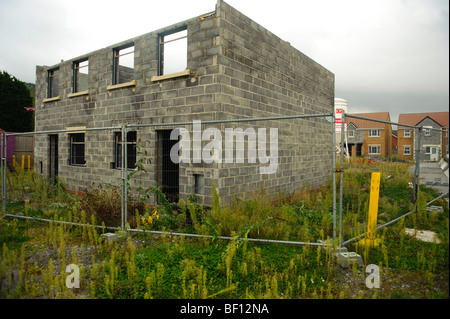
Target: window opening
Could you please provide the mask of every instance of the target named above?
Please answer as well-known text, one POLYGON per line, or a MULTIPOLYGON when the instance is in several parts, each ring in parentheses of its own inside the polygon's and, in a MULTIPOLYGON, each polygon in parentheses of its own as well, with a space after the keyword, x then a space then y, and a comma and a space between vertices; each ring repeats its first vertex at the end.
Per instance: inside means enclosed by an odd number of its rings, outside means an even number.
POLYGON ((202 174, 194 174, 194 188, 195 194, 204 195, 204 184, 205 186, 204 179, 204 175, 202 174))
POLYGON ((51 98, 59 96, 59 69, 48 70, 47 92, 47 98, 51 98))
POLYGON ((74 62, 73 67, 73 93, 84 91, 88 89, 88 85, 89 65, 89 61, 87 60, 82 60, 84 61, 74 62))
POLYGON ((77 133, 73 134, 70 134, 70 165, 85 165, 86 161, 85 160, 85 134, 83 133, 77 133))
MULTIPOLYGON (((127 168, 132 169, 136 168, 137 146, 137 131, 131 131, 127 133, 126 145, 127 149, 127 168)), ((122 168, 122 139, 121 132, 117 132, 115 135, 115 168, 122 168)))
POLYGON ((187 28, 180 31, 176 31, 172 33, 160 35, 159 40, 159 66, 158 75, 165 75, 179 72, 184 71, 187 67, 187 28))
POLYGON ((134 45, 129 46, 121 48, 114 50, 114 60, 113 85, 118 84, 129 82, 134 79, 134 45))

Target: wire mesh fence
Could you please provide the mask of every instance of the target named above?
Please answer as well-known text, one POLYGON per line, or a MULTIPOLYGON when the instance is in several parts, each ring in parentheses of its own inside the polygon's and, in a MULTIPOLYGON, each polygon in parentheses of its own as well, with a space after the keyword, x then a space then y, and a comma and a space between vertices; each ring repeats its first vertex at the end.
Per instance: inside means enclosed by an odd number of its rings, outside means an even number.
MULTIPOLYGON (((172 234, 217 239, 245 238, 249 240, 293 244, 321 245, 319 241, 329 239, 345 244, 365 236, 371 170, 382 172, 381 188, 382 197, 379 214, 380 227, 391 224, 418 210, 422 127, 409 126, 417 132, 418 146, 415 150, 415 161, 408 163, 378 162, 371 164, 358 157, 350 157, 345 133, 341 133, 341 143, 336 144, 334 114, 303 114, 305 115, 156 124, 129 123, 100 128, 76 127, 61 130, 5 134, 1 138, 1 166, 2 208, 4 213, 10 216, 43 220, 57 220, 77 224, 90 222, 107 227, 159 234, 168 232, 172 234), (7 136, 34 136, 36 145, 34 170, 26 171, 11 165, 8 150, 7 136)), ((368 121, 374 119, 358 117, 368 121)))

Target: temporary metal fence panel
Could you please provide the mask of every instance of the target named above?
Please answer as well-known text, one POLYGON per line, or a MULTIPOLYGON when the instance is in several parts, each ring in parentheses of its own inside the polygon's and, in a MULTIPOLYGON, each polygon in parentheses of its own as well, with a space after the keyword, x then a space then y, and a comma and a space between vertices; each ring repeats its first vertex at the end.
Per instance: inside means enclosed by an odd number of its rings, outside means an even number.
MULTIPOLYGON (((146 128, 155 128, 155 134, 159 132, 160 136, 157 139, 161 144, 156 147, 159 153, 159 150, 163 154, 156 159, 161 161, 161 166, 157 172, 157 180, 161 181, 160 186, 164 186, 165 183, 167 183, 164 193, 169 197, 178 198, 176 191, 172 193, 172 190, 177 189, 179 186, 173 183, 169 173, 174 169, 166 165, 168 161, 167 153, 172 145, 167 145, 162 142, 164 138, 167 140, 169 130, 164 128, 178 129, 176 128, 195 125, 195 123, 191 121, 188 122, 168 123, 138 124, 131 124, 127 125, 127 130, 132 130, 146 128), (167 176, 163 176, 165 170, 167 176)), ((231 124, 268 121, 302 119, 319 118, 327 118, 333 133, 332 135, 331 146, 332 154, 334 154, 335 149, 333 113, 325 113, 323 114, 308 114, 289 116, 281 116, 254 118, 234 119, 224 120, 202 121, 201 125, 205 127, 209 127, 214 124, 231 124)), ((336 208, 335 187, 335 183, 333 183, 334 194, 333 205, 333 225, 336 225, 336 208)), ((334 181, 336 172, 330 168, 334 181)), ((335 166, 335 159, 333 155, 333 166, 335 166)), ((333 234, 337 233, 335 229, 333 229, 333 234)), ((281 241, 280 242, 293 242, 291 241, 281 241)), ((186 236, 190 236, 193 234, 186 234, 186 236)), ((178 179, 178 175, 173 178, 178 179)), ((204 235, 197 235, 201 237, 204 235)))
MULTIPOLYGON (((128 171, 129 148, 126 146, 128 133, 134 130, 145 128, 164 129, 164 127, 172 128, 193 125, 193 122, 180 122, 176 123, 135 124, 123 124, 109 127, 85 128, 70 128, 63 130, 51 130, 34 132, 16 133, 7 134, 16 136, 25 135, 50 135, 57 136, 57 134, 73 134, 91 132, 110 131, 121 132, 120 142, 122 146, 120 150, 121 159, 120 163, 120 167, 115 167, 121 170, 121 223, 120 228, 124 230, 127 226, 126 223, 128 219, 128 185, 130 177, 128 171)), ((334 129, 334 113, 324 113, 322 114, 307 114, 286 116, 234 119, 211 121, 203 121, 201 124, 205 126, 216 124, 222 125, 228 123, 248 123, 262 121, 275 121, 301 119, 326 118, 329 123, 330 133, 333 132, 330 149, 334 155, 335 150, 334 129)), ((7 212, 6 204, 7 202, 6 185, 6 173, 7 169, 4 163, 7 160, 2 155, 2 188, 3 212, 8 216, 13 216, 7 212)), ((335 227, 336 223, 336 212, 335 183, 333 183, 333 227, 335 227)), ((249 239, 254 241, 279 242, 291 243, 294 241, 282 241, 267 239, 249 239)), ((330 171, 333 175, 334 182, 336 171, 330 167, 330 171)), ((7 150, 6 143, 1 148, 7 150)), ((165 150, 167 154, 169 146, 167 145, 165 150)), ((333 229, 333 237, 336 233, 336 229, 333 229)), ((335 164, 335 158, 333 157, 333 168, 335 164)), ((45 220, 45 218, 37 218, 37 220, 45 220)), ((193 234, 184 234, 187 236, 193 236, 193 234)), ((194 235, 202 237, 204 235, 194 235)), ((302 241, 297 243, 304 244, 302 241)), ((96 139, 91 136, 90 139, 96 139)), ((56 146, 57 142, 53 141, 56 146)), ((168 162, 166 157, 165 162, 168 162)), ((40 168, 36 167, 37 171, 40 168)))
MULTIPOLYGON (((166 127, 183 127, 193 125, 193 122, 180 122, 174 123, 132 124, 124 124, 108 127, 87 128, 59 130, 52 130, 35 132, 15 133, 4 133, 0 141, 1 170, 2 206, 3 211, 6 216, 26 217, 8 214, 7 209, 7 174, 8 170, 7 157, 7 136, 34 135, 47 135, 63 133, 91 132, 110 131, 120 132, 120 140, 121 144, 120 153, 121 157, 120 166, 116 168, 121 170, 121 222, 120 229, 125 229, 128 218, 128 185, 129 181, 128 168, 129 150, 127 137, 129 132, 138 129, 146 128, 163 129, 166 127)), ((333 229, 333 241, 338 237, 340 245, 345 245, 357 239, 355 238, 344 241, 342 232, 344 181, 344 152, 340 151, 340 168, 336 170, 336 140, 334 113, 324 113, 322 114, 304 114, 300 115, 267 117, 234 119, 211 121, 203 121, 201 125, 223 124, 230 123, 234 124, 267 121, 320 118, 326 118, 330 123, 330 127, 332 131, 331 147, 332 151, 332 169, 333 205, 332 209, 333 229), (336 173, 340 172, 339 207, 339 225, 337 225, 337 204, 336 173)), ((386 121, 379 120, 343 113, 342 116, 344 123, 346 117, 350 117, 388 124, 398 125, 412 128, 418 130, 418 146, 416 150, 415 161, 415 165, 413 177, 413 196, 414 208, 413 212, 417 211, 417 202, 419 198, 420 159, 421 137, 422 127, 386 121)), ((317 243, 283 240, 261 239, 253 239, 249 238, 248 240, 263 242, 272 242, 290 244, 298 244, 323 245, 323 243, 317 243)), ((209 235, 205 235, 182 233, 169 233, 175 235, 182 235, 194 237, 212 237, 209 235)), ((385 227, 412 213, 411 211, 383 225, 385 227)), ((341 130, 341 145, 344 145, 345 141, 344 130, 341 130)), ((164 232, 156 231, 147 231, 150 233, 161 234, 164 232)), ((234 237, 221 236, 220 238, 229 239, 234 237)), ((172 187, 178 186, 168 180, 172 187)), ((166 144, 165 150, 166 154, 169 147, 166 144)), ((167 163, 167 156, 162 160, 167 163)), ((40 218, 34 218, 37 220, 47 220, 40 218)), ((365 235, 363 234, 356 237, 361 238, 365 235)), ((132 228, 130 231, 139 231, 132 228)))
MULTIPOLYGON (((349 114, 342 113, 343 122, 346 122, 346 117, 348 117, 370 121, 375 122, 412 128, 412 129, 417 130, 417 147, 415 145, 415 164, 414 166, 412 194, 413 210, 408 212, 381 225, 376 226, 378 230, 393 224, 398 221, 413 213, 417 213, 418 209, 419 194, 421 153, 423 128, 422 126, 409 125, 396 122, 387 121, 349 114)), ((341 225, 339 226, 339 241, 340 245, 344 246, 350 243, 365 237, 367 233, 364 233, 350 239, 343 241, 341 230, 341 225)), ((343 152, 341 152, 341 183, 343 183, 343 152)), ((445 196, 449 196, 449 192, 441 195, 426 204, 427 206, 438 199, 445 196)), ((339 221, 341 223, 342 215, 342 206, 340 203, 340 216, 339 221)), ((449 138, 449 127, 443 127, 447 132, 447 138, 449 138)), ((344 137, 343 131, 341 134, 341 145, 343 145, 344 137)), ((442 129, 428 128, 431 130, 442 132, 442 129)), ((340 191, 341 203, 342 201, 343 191, 341 187, 340 191)), ((449 140, 447 140, 447 145, 449 145, 449 140)))

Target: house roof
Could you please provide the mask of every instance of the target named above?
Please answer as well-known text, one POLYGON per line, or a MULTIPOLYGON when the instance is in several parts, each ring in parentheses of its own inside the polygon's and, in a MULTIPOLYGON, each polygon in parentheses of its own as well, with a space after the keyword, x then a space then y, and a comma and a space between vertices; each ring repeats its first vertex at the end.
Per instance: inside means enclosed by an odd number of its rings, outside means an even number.
MULTIPOLYGON (((373 121, 354 118, 349 117, 348 120, 348 124, 353 123, 356 128, 361 129, 384 129, 386 124, 385 123, 375 122, 373 121)), ((352 114, 354 115, 373 119, 386 121, 390 121, 390 117, 389 112, 378 112, 376 113, 366 113, 352 114)))
MULTIPOLYGON (((411 125, 417 125, 426 118, 428 117, 430 118, 440 125, 444 127, 449 127, 449 112, 431 112, 427 113, 414 113, 400 114, 399 117, 399 123, 411 125)), ((403 127, 399 125, 399 129, 403 127)))

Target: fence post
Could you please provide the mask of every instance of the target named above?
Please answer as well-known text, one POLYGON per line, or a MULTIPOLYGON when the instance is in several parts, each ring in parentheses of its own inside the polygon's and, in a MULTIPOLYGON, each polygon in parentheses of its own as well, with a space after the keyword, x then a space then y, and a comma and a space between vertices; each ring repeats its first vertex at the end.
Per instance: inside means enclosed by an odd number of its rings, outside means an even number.
POLYGON ((3 191, 4 187, 3 182, 3 177, 4 173, 3 166, 3 136, 5 135, 0 132, 0 174, 1 180, 0 180, 2 192, 2 207, 3 205, 4 200, 3 197, 3 191))
POLYGON ((346 119, 345 111, 342 111, 341 133, 340 155, 340 197, 339 201, 340 205, 339 206, 339 246, 342 242, 342 222, 343 202, 343 185, 344 157, 344 142, 345 144, 344 128, 343 123, 345 123, 346 119))
POLYGON ((121 144, 122 142, 121 155, 122 185, 122 189, 121 193, 122 197, 121 202, 121 206, 122 210, 121 215, 121 226, 122 230, 125 230, 125 226, 127 221, 127 211, 128 207, 127 198, 128 197, 127 190, 127 182, 128 184, 127 177, 128 179, 127 172, 127 133, 128 129, 127 128, 127 124, 122 124, 121 127, 121 144))
POLYGON ((127 216, 128 214, 128 161, 127 163, 128 155, 128 147, 127 143, 128 139, 127 134, 128 136, 128 128, 126 123, 124 126, 125 137, 124 139, 125 143, 123 145, 124 155, 123 159, 125 170, 125 178, 124 199, 124 204, 125 208, 124 213, 124 229, 126 225, 128 220, 127 216))
POLYGON ((126 181, 124 165, 123 157, 124 155, 123 144, 124 146, 124 126, 122 123, 121 128, 121 154, 120 152, 121 160, 121 177, 122 181, 121 186, 121 228, 123 231, 124 227, 124 211, 125 207, 124 200, 125 200, 124 196, 124 192, 126 181))
POLYGON ((421 150, 420 152, 421 145, 422 127, 418 128, 418 135, 417 142, 418 140, 418 145, 415 151, 415 163, 416 161, 415 168, 414 176, 413 191, 414 212, 417 212, 418 207, 417 205, 419 198, 419 187, 420 181, 419 177, 420 173, 420 158, 421 150))
POLYGON ((336 125, 335 112, 333 113, 332 128, 333 128, 332 133, 332 164, 333 174, 332 172, 333 184, 333 243, 336 237, 336 125))
POLYGON ((7 138, 6 131, 2 136, 1 141, 2 139, 1 152, 1 170, 2 198, 2 205, 3 213, 7 215, 6 202, 6 184, 7 164, 7 138))

